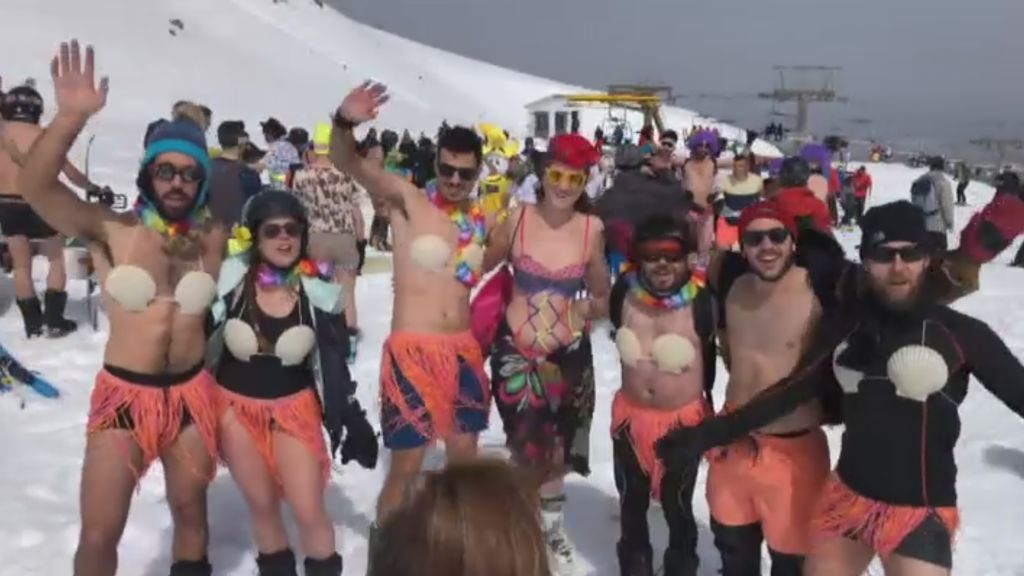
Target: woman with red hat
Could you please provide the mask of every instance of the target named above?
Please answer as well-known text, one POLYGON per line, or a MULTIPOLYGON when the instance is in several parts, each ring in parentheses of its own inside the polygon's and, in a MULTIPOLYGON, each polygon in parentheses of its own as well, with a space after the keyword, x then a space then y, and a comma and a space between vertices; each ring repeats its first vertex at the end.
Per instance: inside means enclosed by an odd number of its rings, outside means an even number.
POLYGON ((598 150, 582 136, 570 134, 553 138, 542 170, 537 205, 524 205, 492 233, 485 262, 493 265, 507 258, 514 273, 514 287, 490 354, 494 397, 501 415, 510 450, 521 465, 536 467, 547 481, 542 487, 542 512, 547 542, 560 573, 572 574, 573 550, 562 529, 563 479, 567 471, 589 474, 588 444, 595 399, 592 350, 588 333, 591 320, 605 316, 611 275, 604 258, 603 224, 589 213, 589 201, 585 193, 589 170, 600 158, 598 150))

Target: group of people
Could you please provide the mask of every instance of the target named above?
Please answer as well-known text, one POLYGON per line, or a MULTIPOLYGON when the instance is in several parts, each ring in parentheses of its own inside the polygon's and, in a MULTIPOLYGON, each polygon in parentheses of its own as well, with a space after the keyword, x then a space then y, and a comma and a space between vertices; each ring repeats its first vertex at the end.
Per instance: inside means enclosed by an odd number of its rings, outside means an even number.
MULTIPOLYGON (((378 116, 388 98, 386 86, 368 81, 345 96, 329 123, 315 131, 310 180, 333 170, 368 192, 392 227, 394 300, 391 329, 381 352, 379 389, 381 438, 391 457, 369 536, 370 575, 479 574, 488 549, 521 549, 540 540, 544 552, 518 559, 509 575, 574 574, 575 550, 564 526, 566 475, 590 473, 590 435, 596 403, 592 332, 595 323, 609 318, 621 367, 621 386, 610 408, 615 481, 620 495, 619 569, 624 576, 654 576, 656 565, 646 519, 651 500, 660 499, 670 533, 660 570, 668 576, 696 575, 700 562, 693 502, 699 463, 707 457, 711 527, 725 576, 760 575, 762 543, 769 545, 773 575, 859 575, 877 555, 890 575, 949 574, 958 517, 953 449, 959 432, 958 408, 972 375, 1017 413, 1024 416, 1024 368, 990 327, 947 306, 977 288, 978 272, 1024 230, 1024 191, 1007 183, 964 229, 956 251, 938 245, 920 205, 904 201, 874 206, 861 217, 860 263, 850 262, 830 233, 835 217, 819 190, 831 167, 794 157, 779 163, 771 192, 751 169, 758 157, 737 156, 720 201, 715 194, 721 140, 710 130, 689 135, 685 163, 673 160, 678 137, 666 130, 653 150, 623 149, 616 183, 592 205, 586 190, 602 151, 578 133, 559 135, 534 157, 535 200, 487 211, 474 195, 486 165, 483 139, 473 129, 451 126, 437 138, 433 179, 423 184, 387 168, 355 132, 378 116), (487 428, 492 402, 498 409, 512 461, 526 484, 471 498, 468 474, 494 479, 500 468, 476 463, 478 435, 487 428), (444 514, 427 512, 463 495, 478 506, 517 507, 508 530, 493 518, 483 538, 459 529, 478 549, 450 550, 451 531, 427 529, 444 514), (420 480, 427 449, 441 441, 454 471, 420 480), (825 425, 846 425, 838 464, 831 473, 825 425), (712 395, 719 355, 728 369, 724 406, 716 407, 712 395)), ((92 396, 81 488, 82 527, 74 568, 76 576, 113 576, 133 491, 151 462, 162 460, 174 529, 172 576, 209 576, 206 491, 218 460, 224 461, 250 508, 261 576, 293 576, 298 562, 279 513, 282 499, 294 510, 307 576, 339 576, 343 563, 323 498, 333 455, 373 468, 378 456, 377 437, 357 399, 348 366, 351 290, 315 255, 315 245, 339 245, 314 227, 318 208, 331 211, 343 198, 303 194, 303 171, 296 172, 290 190, 263 190, 246 199, 233 231, 209 211, 219 194, 203 130, 194 120, 177 117, 152 129, 137 178, 138 201, 128 214, 84 201, 59 180, 68 152, 88 122, 106 104, 107 82, 96 82, 94 51, 65 43, 51 65, 58 112, 20 161, 12 187, 42 222, 90 247, 102 281, 110 322, 110 338, 92 396)))

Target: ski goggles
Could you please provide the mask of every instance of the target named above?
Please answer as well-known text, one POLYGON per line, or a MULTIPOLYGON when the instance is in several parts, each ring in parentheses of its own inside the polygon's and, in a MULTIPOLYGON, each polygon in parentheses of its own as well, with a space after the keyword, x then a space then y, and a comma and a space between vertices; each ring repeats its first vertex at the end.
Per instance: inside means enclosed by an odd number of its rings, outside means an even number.
POLYGON ((778 227, 765 230, 748 230, 743 233, 741 237, 741 242, 744 247, 756 247, 762 244, 765 239, 769 240, 772 245, 780 245, 786 242, 791 236, 790 232, 785 228, 778 227))
POLYGON ((437 171, 440 176, 446 179, 452 179, 457 173, 460 180, 470 182, 476 180, 479 172, 478 168, 459 168, 443 162, 439 162, 437 166, 437 171))
POLYGON ((273 223, 264 224, 260 229, 260 234, 263 239, 275 239, 279 237, 283 234, 289 238, 296 238, 300 236, 303 228, 297 223, 293 222, 288 222, 283 224, 273 223))
POLYGON ((915 263, 921 261, 929 255, 927 248, 916 244, 907 246, 895 247, 879 245, 867 249, 864 253, 863 257, 874 262, 882 264, 892 264, 895 260, 897 256, 905 263, 915 263))
POLYGON ((586 184, 587 178, 587 174, 581 171, 567 170, 556 168, 548 168, 545 174, 545 178, 547 182, 553 185, 565 188, 581 188, 586 184))
POLYGON ((641 262, 649 264, 655 264, 663 261, 673 264, 677 264, 686 260, 687 254, 680 241, 667 239, 644 242, 638 248, 638 258, 641 262))
POLYGON ((200 167, 196 166, 179 167, 171 163, 164 162, 154 165, 151 171, 153 177, 157 180, 163 182, 173 182, 176 176, 186 183, 195 183, 201 181, 204 175, 203 171, 200 167))

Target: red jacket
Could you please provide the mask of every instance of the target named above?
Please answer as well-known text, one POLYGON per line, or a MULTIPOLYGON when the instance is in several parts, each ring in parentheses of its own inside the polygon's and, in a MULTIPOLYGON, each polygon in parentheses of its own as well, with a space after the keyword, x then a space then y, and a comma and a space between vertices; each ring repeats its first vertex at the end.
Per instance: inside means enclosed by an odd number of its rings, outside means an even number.
POLYGON ((873 186, 873 181, 871 176, 866 172, 854 174, 853 185, 854 193, 857 198, 867 198, 871 189, 873 186))
POLYGON ((832 228, 832 218, 827 205, 816 197, 812 191, 806 188, 788 188, 781 190, 775 198, 777 202, 787 210, 798 222, 807 219, 819 230, 825 232, 830 232, 832 228))

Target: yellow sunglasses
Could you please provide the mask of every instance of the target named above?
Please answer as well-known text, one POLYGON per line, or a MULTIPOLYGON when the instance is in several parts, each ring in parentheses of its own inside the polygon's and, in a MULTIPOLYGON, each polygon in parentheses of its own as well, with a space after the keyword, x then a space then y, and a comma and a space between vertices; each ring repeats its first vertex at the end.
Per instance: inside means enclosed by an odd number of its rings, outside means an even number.
POLYGON ((556 168, 549 168, 546 172, 545 178, 551 184, 568 188, 581 188, 586 184, 587 178, 587 174, 580 171, 569 171, 556 168))

